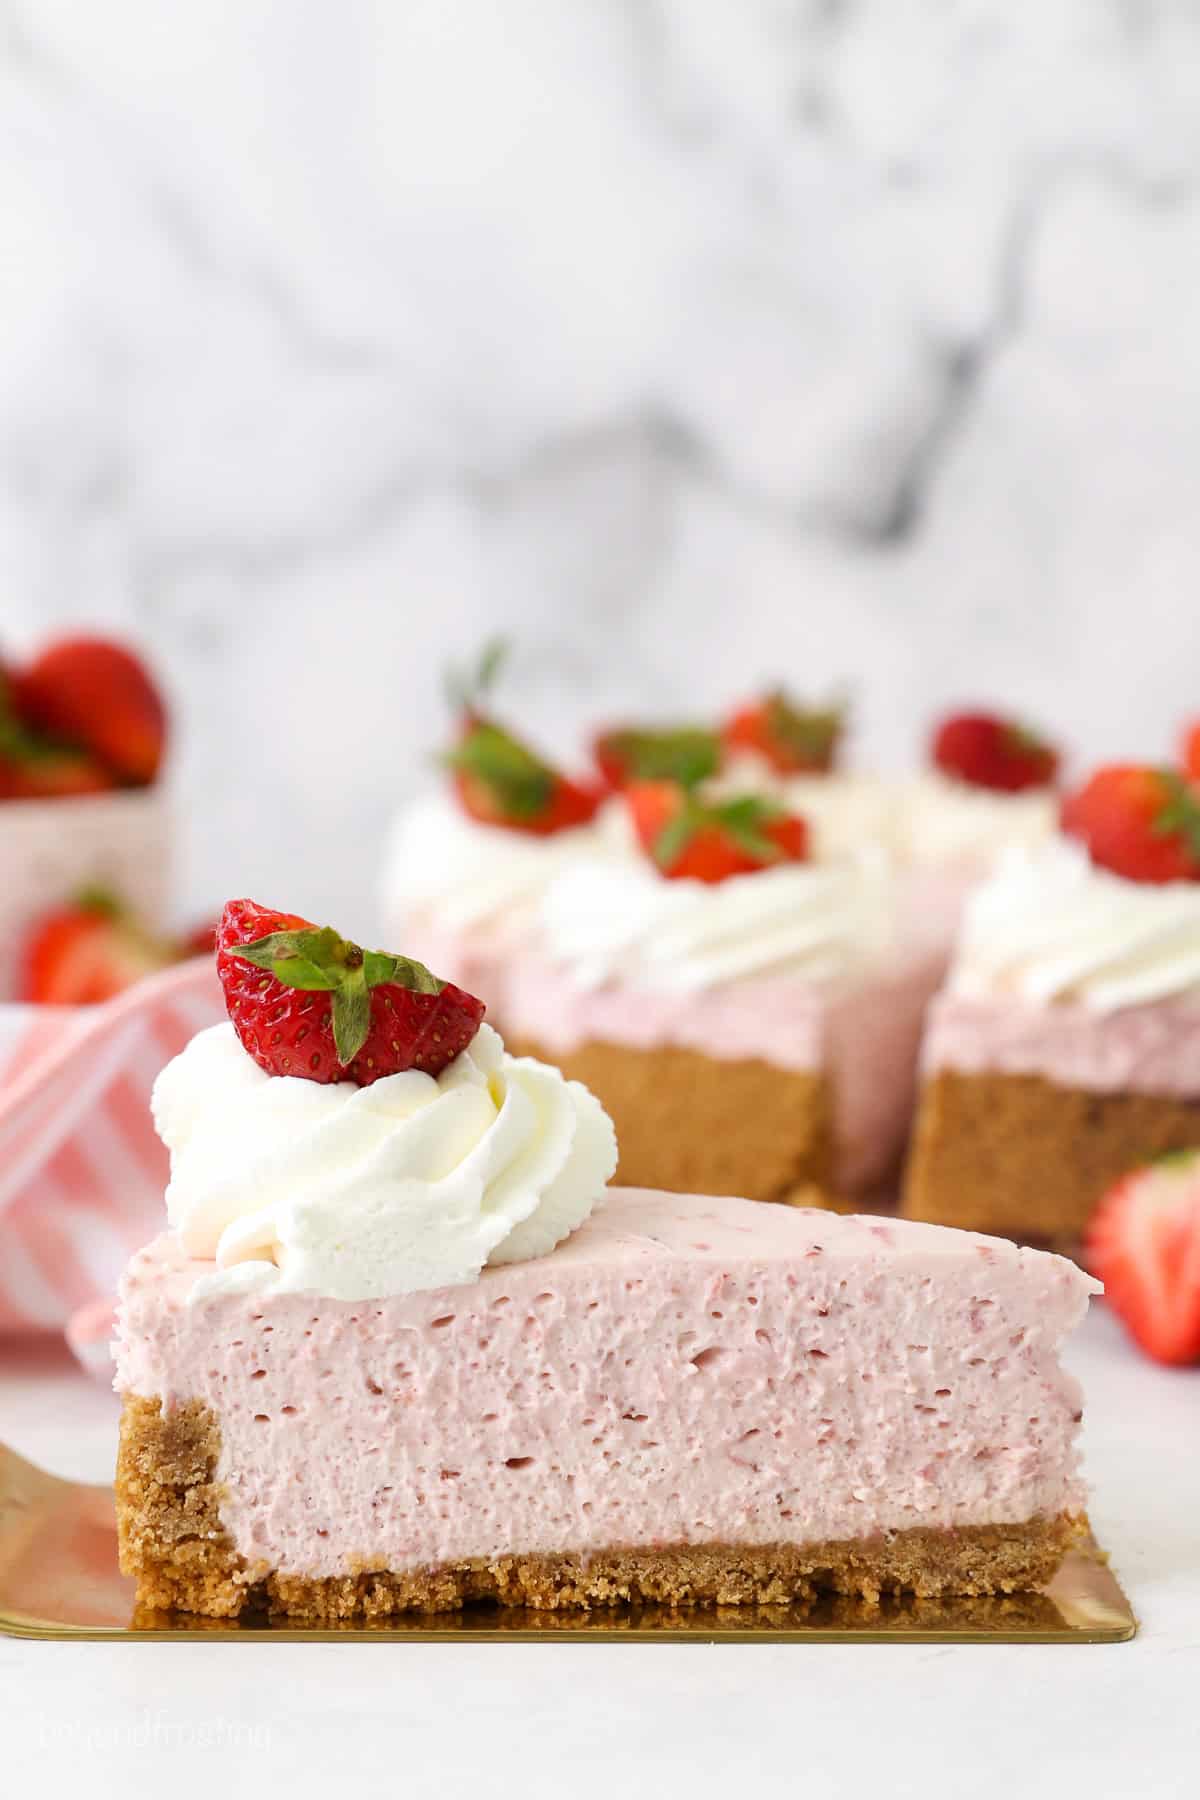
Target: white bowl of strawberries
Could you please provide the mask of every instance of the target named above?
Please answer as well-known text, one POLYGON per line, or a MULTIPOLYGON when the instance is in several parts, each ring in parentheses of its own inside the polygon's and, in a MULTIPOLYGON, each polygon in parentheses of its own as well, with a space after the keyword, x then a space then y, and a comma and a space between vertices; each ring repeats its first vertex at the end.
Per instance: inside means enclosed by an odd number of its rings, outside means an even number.
POLYGON ((0 663, 0 1000, 72 1004, 100 1001, 191 947, 166 943, 152 932, 168 911, 172 832, 160 777, 167 736, 166 710, 159 690, 140 658, 123 645, 96 636, 73 636, 45 644, 26 664, 0 663))

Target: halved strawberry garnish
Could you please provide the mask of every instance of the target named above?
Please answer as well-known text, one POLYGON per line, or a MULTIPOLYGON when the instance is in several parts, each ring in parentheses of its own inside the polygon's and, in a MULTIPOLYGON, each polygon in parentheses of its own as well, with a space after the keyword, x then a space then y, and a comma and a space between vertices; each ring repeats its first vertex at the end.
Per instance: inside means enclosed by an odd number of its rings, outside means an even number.
POLYGON ((165 967, 173 960, 171 949, 135 924, 118 899, 104 890, 92 889, 41 919, 28 936, 19 957, 21 1000, 54 1005, 85 1005, 107 1001, 144 976, 165 967))
POLYGON ((686 726, 669 728, 613 727, 597 735, 593 742, 593 757, 607 786, 615 791, 635 781, 671 780, 690 788, 718 772, 723 752, 718 733, 704 728, 686 726))
POLYGON ((98 637, 63 638, 44 647, 28 666, 12 675, 12 703, 23 724, 36 733, 83 749, 117 779, 137 786, 153 782, 163 755, 166 733, 165 712, 161 696, 140 658, 124 646, 98 637))
POLYGON ((1003 792, 1017 792, 1053 785, 1061 759, 1057 750, 1025 726, 1007 718, 984 712, 965 712, 948 717, 936 728, 931 747, 932 760, 945 774, 970 785, 1003 792))
POLYGON ((1100 1204, 1089 1225, 1085 1245, 1088 1265, 1104 1283, 1106 1300, 1144 1350, 1157 1361, 1177 1366, 1200 1362, 1200 1151, 1186 1151, 1167 1156, 1120 1181, 1100 1204))
POLYGON ((846 722, 845 707, 838 705, 814 708, 796 704, 781 690, 777 690, 736 710, 722 729, 726 747, 756 753, 780 773, 825 773, 832 769, 846 722))
POLYGON ((1130 880, 1152 884, 1200 880, 1200 793, 1174 769, 1113 763, 1097 770, 1080 790, 1065 797, 1061 810, 1062 830, 1084 841, 1094 863, 1130 880))
POLYGON ((586 823, 595 815, 603 796, 598 788, 573 781, 486 714, 483 703, 504 659, 505 645, 498 640, 486 646, 475 669, 464 676, 452 670, 447 678, 447 692, 461 719, 458 741, 442 758, 452 771, 459 802, 470 816, 486 824, 543 836, 586 823))
POLYGON ((594 816, 602 797, 599 789, 577 783, 546 762, 514 736, 486 719, 475 719, 466 724, 457 744, 444 758, 452 773, 460 804, 470 816, 486 824, 543 836, 586 823, 594 816))
POLYGON ((717 883, 735 875, 752 872, 783 862, 805 861, 808 855, 808 833, 805 821, 768 798, 747 795, 707 806, 677 782, 633 783, 625 793, 639 841, 665 877, 717 883))
POLYGON ((1200 719, 1185 728, 1181 741, 1181 759, 1184 770, 1190 780, 1200 783, 1200 719))
POLYGON ((416 1068, 436 1077, 473 1039, 484 1017, 485 1005, 469 993, 432 975, 422 964, 402 956, 363 950, 328 927, 318 928, 297 915, 281 913, 244 899, 227 902, 217 931, 217 970, 231 1021, 244 1048, 269 1075, 294 1076, 320 1083, 350 1081, 365 1087, 386 1076, 416 1068))

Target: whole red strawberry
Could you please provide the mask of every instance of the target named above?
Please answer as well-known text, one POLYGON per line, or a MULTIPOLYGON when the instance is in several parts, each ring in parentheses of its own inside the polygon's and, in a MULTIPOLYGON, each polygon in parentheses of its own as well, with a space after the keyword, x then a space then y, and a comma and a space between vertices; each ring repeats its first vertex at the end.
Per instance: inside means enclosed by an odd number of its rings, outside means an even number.
POLYGON ((172 960, 171 948, 135 923, 117 897, 99 889, 91 889, 39 919, 26 938, 19 955, 20 998, 27 1002, 54 1005, 89 1005, 107 1001, 143 977, 164 967, 172 960))
POLYGON ((593 741, 593 757, 608 789, 617 791, 636 781, 671 780, 689 788, 717 773, 722 760, 722 745, 716 732, 700 727, 681 726, 669 728, 613 727, 597 735, 593 741))
POLYGON ((1104 1283, 1106 1300, 1144 1350, 1157 1361, 1175 1366, 1200 1362, 1200 1151, 1186 1151, 1167 1156, 1120 1181, 1103 1200, 1089 1223, 1085 1246, 1088 1265, 1104 1283))
POLYGON ((320 1083, 349 1081, 365 1087, 386 1076, 416 1068, 435 1077, 473 1040, 484 1017, 485 1005, 470 994, 433 976, 422 964, 402 956, 363 950, 328 927, 318 928, 297 915, 278 912, 244 899, 227 902, 217 930, 217 968, 231 1021, 244 1048, 267 1074, 296 1076, 320 1083))
POLYGON ((713 885, 737 874, 750 873, 783 862, 802 862, 808 857, 808 833, 805 821, 767 798, 747 795, 710 805, 701 804, 686 788, 675 782, 634 783, 625 794, 639 841, 664 876, 673 879, 693 879, 713 885))
POLYGON ((0 740, 0 799, 44 799, 73 797, 105 792, 116 786, 111 774, 83 750, 37 744, 27 739, 22 743, 0 740))
POLYGON ((753 752, 765 760, 778 774, 826 773, 833 767, 846 722, 844 706, 808 707, 794 703, 783 690, 776 690, 737 709, 722 729, 727 748, 753 752))
POLYGON ((99 637, 81 636, 61 639, 45 646, 32 662, 12 676, 13 705, 23 723, 34 732, 84 749, 118 779, 132 785, 147 785, 156 777, 165 747, 166 721, 161 695, 140 659, 124 646, 99 637))
POLYGON ((1200 783, 1200 720, 1196 720, 1186 727, 1181 740, 1181 759, 1184 770, 1190 780, 1200 783))
POLYGON ((1012 720, 986 712, 965 712, 947 717, 935 730, 931 748, 932 761, 946 774, 969 785, 1010 793, 1051 786, 1056 779, 1060 759, 1058 751, 1028 728, 1012 720))
POLYGON ((487 715, 482 707, 506 653, 501 641, 486 646, 476 669, 463 678, 452 672, 447 684, 450 697, 460 716, 458 740, 442 759, 452 772, 456 792, 464 811, 481 823, 543 837, 589 822, 604 797, 598 788, 573 781, 487 715))
POLYGON ((1174 769, 1137 765, 1113 764, 1100 767, 1080 789, 1064 798, 1061 810, 1062 830, 1084 841, 1094 863, 1130 880, 1152 884, 1200 880, 1200 794, 1174 769))
POLYGON ((0 799, 54 798, 102 792, 115 786, 114 777, 85 750, 45 739, 28 727, 17 714, 15 678, 10 669, 0 664, 0 799))

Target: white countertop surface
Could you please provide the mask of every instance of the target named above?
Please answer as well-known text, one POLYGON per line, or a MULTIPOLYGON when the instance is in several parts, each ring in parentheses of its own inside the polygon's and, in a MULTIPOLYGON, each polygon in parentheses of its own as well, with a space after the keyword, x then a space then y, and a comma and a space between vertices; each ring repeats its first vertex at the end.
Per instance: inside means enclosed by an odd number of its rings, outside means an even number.
MULTIPOLYGON (((0 1792, 17 1800, 83 1777, 91 1795, 212 1797, 214 1780, 302 1800, 326 1800, 334 1781, 343 1793, 409 1791, 445 1800, 489 1790, 539 1796, 728 1795, 731 1782, 766 1794, 898 1796, 1128 1796, 1181 1800, 1200 1791, 1200 1372, 1166 1373, 1135 1355, 1103 1308, 1095 1309, 1069 1356, 1087 1391, 1086 1468, 1094 1490, 1091 1518, 1141 1619, 1140 1637, 1128 1645, 1055 1647, 580 1645, 35 1643, 0 1638, 0 1792)), ((55 1350, 0 1352, 0 1438, 57 1474, 105 1480, 113 1462, 117 1402, 55 1350)))

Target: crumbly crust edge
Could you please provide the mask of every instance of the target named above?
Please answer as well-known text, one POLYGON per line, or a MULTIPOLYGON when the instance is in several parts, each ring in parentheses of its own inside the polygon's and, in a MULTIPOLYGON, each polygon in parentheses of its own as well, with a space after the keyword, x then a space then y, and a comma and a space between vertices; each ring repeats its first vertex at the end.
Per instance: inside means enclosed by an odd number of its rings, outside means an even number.
POLYGON ((1075 1248, 1096 1205, 1108 1188, 1126 1172, 1165 1153, 1200 1146, 1200 1100, 1128 1091, 1101 1092, 1061 1085, 1042 1075, 1004 1071, 968 1072, 942 1066, 928 1074, 919 1099, 901 1206, 903 1217, 1075 1248))
POLYGON ((232 1619, 252 1608, 311 1622, 454 1611, 478 1599, 544 1611, 603 1608, 641 1602, 687 1607, 791 1604, 828 1591, 877 1603, 884 1594, 1022 1595, 1045 1586, 1068 1550, 1086 1534, 1086 1518, 1068 1514, 946 1531, 919 1527, 866 1539, 747 1547, 722 1543, 605 1549, 590 1553, 514 1554, 400 1572, 361 1563, 343 1576, 316 1578, 288 1574, 242 1558, 221 1521, 217 1468, 221 1437, 216 1413, 196 1399, 166 1410, 159 1399, 127 1394, 123 1407, 116 1488, 121 1569, 136 1579, 138 1610, 189 1612, 232 1619))

